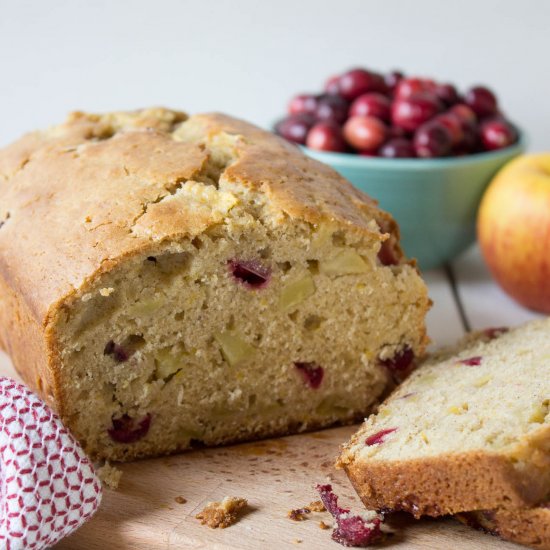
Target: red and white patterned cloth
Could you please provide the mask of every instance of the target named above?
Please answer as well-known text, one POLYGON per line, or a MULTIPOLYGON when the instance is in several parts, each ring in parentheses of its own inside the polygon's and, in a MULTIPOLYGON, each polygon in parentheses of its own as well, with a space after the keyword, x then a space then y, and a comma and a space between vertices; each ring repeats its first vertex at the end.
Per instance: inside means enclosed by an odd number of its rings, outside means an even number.
POLYGON ((40 550, 51 546, 75 530, 94 514, 101 501, 101 485, 90 462, 77 442, 47 405, 24 386, 9 378, 0 377, 0 549, 5 550, 40 550))

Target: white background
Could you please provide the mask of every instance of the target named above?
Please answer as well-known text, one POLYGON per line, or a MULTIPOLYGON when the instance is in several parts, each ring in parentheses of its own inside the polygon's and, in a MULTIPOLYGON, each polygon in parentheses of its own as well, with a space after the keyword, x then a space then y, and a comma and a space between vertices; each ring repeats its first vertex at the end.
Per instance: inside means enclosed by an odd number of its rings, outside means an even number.
POLYGON ((327 76, 358 64, 381 70, 401 68, 409 73, 434 76, 464 86, 485 82, 498 92, 505 111, 528 133, 531 150, 550 150, 550 133, 546 128, 550 120, 550 2, 546 0, 401 0, 397 1, 369 0, 234 0, 217 2, 213 0, 122 0, 0 0, 0 146, 9 142, 28 130, 58 122, 72 109, 100 111, 162 104, 194 112, 219 109, 264 125, 283 112, 287 100, 294 92, 318 90, 327 76))

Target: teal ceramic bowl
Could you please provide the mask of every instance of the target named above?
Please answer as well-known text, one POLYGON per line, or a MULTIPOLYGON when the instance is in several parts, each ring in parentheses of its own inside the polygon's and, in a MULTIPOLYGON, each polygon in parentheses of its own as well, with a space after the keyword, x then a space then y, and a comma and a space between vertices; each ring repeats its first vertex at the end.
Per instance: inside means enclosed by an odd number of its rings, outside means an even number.
POLYGON ((357 187, 379 201, 380 206, 391 213, 400 225, 402 247, 407 255, 418 260, 421 269, 425 270, 438 267, 453 259, 475 241, 475 225, 477 209, 484 190, 496 172, 507 162, 525 150, 525 145, 523 137, 517 144, 501 150, 460 157, 436 159, 390 159, 363 157, 358 155, 324 152, 303 148, 304 152, 311 157, 331 166, 357 187))

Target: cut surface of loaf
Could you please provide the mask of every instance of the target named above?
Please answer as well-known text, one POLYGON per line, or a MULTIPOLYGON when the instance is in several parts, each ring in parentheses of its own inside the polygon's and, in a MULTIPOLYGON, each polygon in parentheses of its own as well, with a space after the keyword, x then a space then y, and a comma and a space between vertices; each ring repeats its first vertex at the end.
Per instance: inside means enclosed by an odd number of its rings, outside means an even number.
POLYGON ((383 403, 376 414, 370 417, 344 448, 339 460, 367 507, 377 509, 405 510, 416 515, 438 515, 484 509, 529 507, 542 501, 550 491, 550 320, 544 318, 509 331, 490 329, 467 339, 457 350, 446 351, 427 360, 383 403))
POLYGON ((426 344, 424 318, 429 305, 426 289, 414 265, 403 257, 394 220, 330 168, 307 158, 292 145, 245 122, 218 114, 190 116, 162 108, 103 115, 73 114, 65 124, 31 134, 0 152, 0 342, 25 380, 51 404, 93 457, 123 460, 209 445, 295 432, 354 420, 366 413, 391 383, 392 376, 422 353, 426 344))
POLYGON ((497 510, 468 512, 457 515, 457 519, 470 526, 499 537, 505 540, 525 545, 538 550, 550 550, 550 504, 547 503, 538 507, 509 510, 501 509, 497 510))

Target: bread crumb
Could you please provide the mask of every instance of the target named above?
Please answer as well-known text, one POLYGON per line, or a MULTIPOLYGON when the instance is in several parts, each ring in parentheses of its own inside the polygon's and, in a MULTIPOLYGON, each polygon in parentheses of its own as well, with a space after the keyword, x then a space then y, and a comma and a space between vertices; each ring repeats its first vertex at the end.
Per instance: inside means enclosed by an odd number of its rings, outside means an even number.
POLYGON ((97 469, 97 474, 100 479, 104 485, 111 489, 116 490, 118 487, 123 473, 120 469, 110 465, 108 461, 104 465, 97 469))
POLYGON ((324 512, 327 510, 326 509, 323 503, 319 500, 310 503, 307 507, 310 511, 315 512, 324 512))
POLYGON ((101 288, 99 292, 100 292, 101 296, 106 297, 110 296, 115 290, 114 288, 110 287, 106 288, 101 288))
POLYGON ((230 526, 238 521, 238 515, 240 511, 247 507, 248 503, 246 499, 237 497, 229 497, 225 496, 221 502, 209 502, 204 509, 194 517, 200 520, 202 525, 206 525, 211 528, 225 528, 230 526))
POLYGON ((330 529, 330 526, 325 523, 326 522, 320 521, 319 523, 319 527, 324 530, 330 529))
POLYGON ((295 544, 299 544, 303 542, 303 539, 294 539, 293 542, 295 544))
POLYGON ((303 521, 307 519, 306 514, 310 513, 310 510, 304 507, 305 508, 294 509, 287 512, 287 517, 292 520, 295 521, 303 521))
POLYGON ((178 496, 174 499, 176 503, 180 504, 184 504, 188 501, 182 496, 178 496))
POLYGON ((307 514, 314 512, 325 512, 326 508, 320 500, 312 502, 308 505, 301 508, 290 510, 287 514, 288 518, 294 521, 303 521, 307 519, 307 514))

